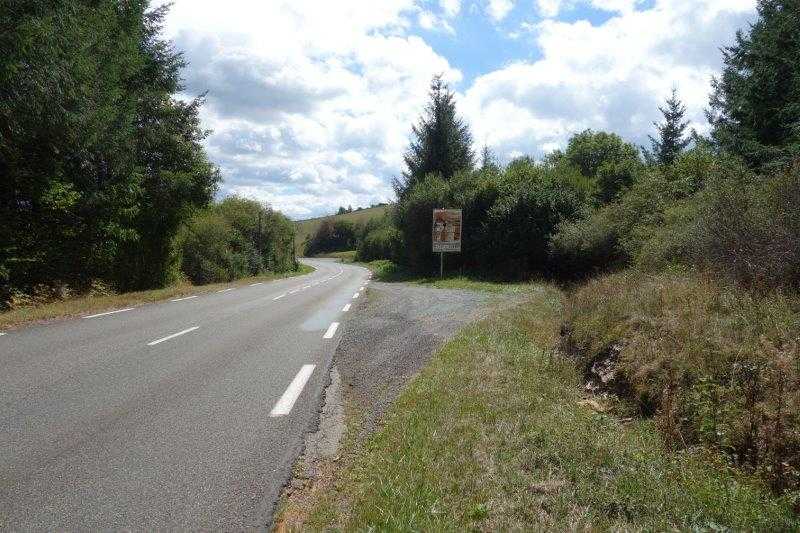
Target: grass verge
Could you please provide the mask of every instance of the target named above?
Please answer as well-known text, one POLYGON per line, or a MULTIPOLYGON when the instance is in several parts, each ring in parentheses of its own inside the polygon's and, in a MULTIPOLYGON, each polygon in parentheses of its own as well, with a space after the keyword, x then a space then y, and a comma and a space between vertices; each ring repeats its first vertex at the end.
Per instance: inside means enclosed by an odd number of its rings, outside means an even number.
POLYGON ((403 282, 443 289, 457 289, 479 291, 503 294, 526 293, 536 288, 538 284, 531 282, 512 282, 491 280, 479 277, 450 274, 446 274, 444 278, 434 277, 425 277, 410 273, 398 265, 388 260, 378 260, 362 264, 372 271, 375 280, 386 282, 403 282))
POLYGON ((381 430, 364 442, 343 450, 338 479, 319 492, 304 514, 307 518, 301 527, 318 530, 332 527, 347 530, 570 530, 581 529, 660 530, 677 529, 792 530, 799 526, 786 499, 774 497, 758 478, 749 477, 729 467, 701 448, 668 453, 653 420, 621 421, 605 413, 597 401, 587 403, 580 392, 581 378, 573 362, 553 352, 562 319, 563 295, 553 287, 541 287, 524 306, 468 328, 440 351, 393 405, 381 430))
POLYGON ((302 264, 297 271, 276 274, 272 273, 253 277, 239 279, 232 282, 197 286, 184 282, 160 289, 125 293, 80 296, 42 304, 22 307, 0 313, 0 329, 10 328, 32 322, 69 317, 123 307, 127 307, 150 303, 171 298, 209 293, 227 286, 238 286, 261 281, 269 281, 307 274, 314 271, 312 267, 302 264))

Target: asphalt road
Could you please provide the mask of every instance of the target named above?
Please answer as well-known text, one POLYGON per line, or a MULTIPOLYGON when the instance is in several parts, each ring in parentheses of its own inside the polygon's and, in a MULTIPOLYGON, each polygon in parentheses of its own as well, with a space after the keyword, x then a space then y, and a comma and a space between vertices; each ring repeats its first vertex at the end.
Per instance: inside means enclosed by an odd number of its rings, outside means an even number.
POLYGON ((114 314, 60 321, 13 331, 0 337, 0 529, 236 529, 267 526, 281 489, 302 446, 304 432, 315 424, 321 395, 340 332, 331 323, 345 322, 361 300, 354 298, 369 276, 365 269, 322 260, 307 261, 317 269, 313 274, 184 299, 147 305, 114 314))

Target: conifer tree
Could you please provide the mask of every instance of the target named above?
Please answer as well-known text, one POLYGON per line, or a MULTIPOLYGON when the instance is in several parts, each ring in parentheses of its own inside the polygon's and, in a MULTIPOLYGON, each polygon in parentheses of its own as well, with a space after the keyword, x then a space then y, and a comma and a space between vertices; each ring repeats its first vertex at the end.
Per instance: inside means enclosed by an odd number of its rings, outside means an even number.
POLYGON ((720 149, 742 157, 752 168, 778 167, 795 158, 800 157, 800 0, 758 0, 758 19, 751 27, 748 33, 738 31, 735 44, 722 50, 725 67, 720 78, 714 79, 708 118, 712 125, 712 138, 720 149))
POLYGON ((648 136, 651 144, 651 150, 644 150, 644 154, 648 163, 667 165, 672 164, 678 155, 685 150, 691 141, 691 137, 687 137, 686 132, 688 122, 684 120, 686 109, 677 94, 677 90, 673 88, 671 96, 665 102, 665 107, 658 107, 664 118, 664 123, 653 123, 658 132, 658 137, 648 136))
POLYGON ((457 115, 454 96, 440 76, 435 76, 431 84, 429 103, 419 121, 412 129, 413 137, 404 158, 407 169, 401 179, 396 179, 393 184, 399 198, 403 198, 410 188, 429 174, 438 174, 447 181, 459 171, 473 170, 474 154, 472 148, 472 138, 468 125, 457 115))

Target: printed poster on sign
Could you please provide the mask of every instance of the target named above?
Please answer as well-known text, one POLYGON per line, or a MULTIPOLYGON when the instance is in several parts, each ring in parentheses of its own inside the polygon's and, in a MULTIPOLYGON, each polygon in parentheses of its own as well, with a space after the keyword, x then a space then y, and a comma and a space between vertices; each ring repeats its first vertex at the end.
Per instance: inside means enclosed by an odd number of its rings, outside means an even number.
POLYGON ((433 212, 433 252, 461 252, 462 224, 462 213, 461 209, 435 209, 433 212))

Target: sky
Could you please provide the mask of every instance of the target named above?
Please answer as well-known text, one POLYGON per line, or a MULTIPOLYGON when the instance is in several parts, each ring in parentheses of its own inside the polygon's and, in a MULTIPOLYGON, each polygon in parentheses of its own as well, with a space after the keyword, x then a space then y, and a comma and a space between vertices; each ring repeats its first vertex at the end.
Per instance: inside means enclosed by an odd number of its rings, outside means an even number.
POLYGON ((205 142, 210 157, 222 170, 221 196, 236 194, 266 202, 295 220, 332 213, 340 206, 364 206, 394 200, 390 180, 401 173, 412 125, 424 109, 432 76, 441 74, 455 93, 459 112, 472 129, 476 152, 488 145, 502 163, 524 154, 537 158, 566 144, 572 134, 588 129, 613 131, 634 144, 643 145, 660 115, 658 108, 674 86, 687 107, 691 125, 701 133, 709 130, 704 115, 712 77, 722 69, 720 47, 733 43, 736 29, 745 28, 755 19, 755 0, 224 0, 173 0, 164 33, 189 62, 183 73, 186 98, 207 93, 201 116, 203 127, 213 131, 205 142))

